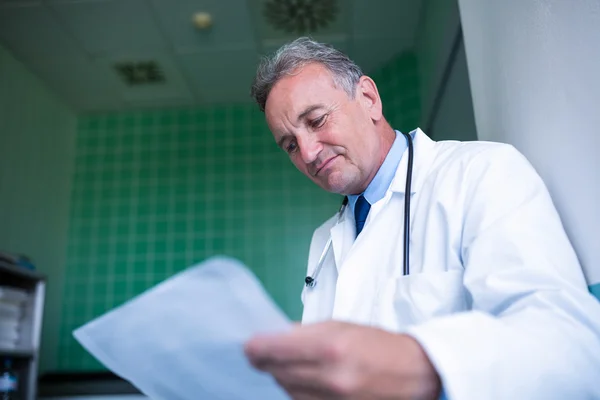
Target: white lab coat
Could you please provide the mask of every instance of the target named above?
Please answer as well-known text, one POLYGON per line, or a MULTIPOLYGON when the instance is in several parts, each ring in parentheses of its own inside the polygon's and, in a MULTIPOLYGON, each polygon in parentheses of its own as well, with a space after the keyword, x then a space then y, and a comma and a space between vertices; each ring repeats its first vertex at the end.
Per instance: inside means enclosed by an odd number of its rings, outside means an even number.
POLYGON ((419 129, 414 133, 414 162, 411 203, 410 276, 402 274, 404 193, 408 156, 403 156, 386 196, 372 207, 363 231, 355 241, 354 217, 348 207, 338 223, 337 214, 315 231, 309 252, 308 275, 312 274, 318 259, 331 234, 334 250, 327 256, 314 288, 303 288, 302 297, 304 307, 303 324, 333 319, 357 323, 412 335, 420 342, 441 377, 446 397, 453 400, 510 399, 600 399, 600 303, 589 294, 581 268, 544 184, 527 160, 510 145, 484 142, 434 142, 419 129))

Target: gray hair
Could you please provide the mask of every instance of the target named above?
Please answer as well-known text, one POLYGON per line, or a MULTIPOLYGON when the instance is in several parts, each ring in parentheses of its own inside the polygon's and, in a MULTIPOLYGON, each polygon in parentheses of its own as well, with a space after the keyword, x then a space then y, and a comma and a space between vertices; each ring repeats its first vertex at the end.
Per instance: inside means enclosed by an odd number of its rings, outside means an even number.
POLYGON ((258 104, 260 108, 264 113, 267 98, 272 88, 282 77, 291 75, 300 68, 311 63, 320 63, 332 73, 335 85, 343 89, 350 98, 354 98, 355 89, 363 72, 348 56, 329 45, 317 42, 307 37, 302 37, 280 47, 272 56, 263 58, 257 70, 251 89, 251 95, 258 104))

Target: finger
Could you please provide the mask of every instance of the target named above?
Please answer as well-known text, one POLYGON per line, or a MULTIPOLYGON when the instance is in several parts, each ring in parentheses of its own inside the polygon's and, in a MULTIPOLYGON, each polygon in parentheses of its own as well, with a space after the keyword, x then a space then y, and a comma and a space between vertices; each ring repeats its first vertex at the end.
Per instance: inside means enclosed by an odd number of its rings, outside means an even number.
POLYGON ((264 371, 270 374, 279 382, 287 387, 303 388, 319 390, 325 386, 325 380, 327 376, 327 371, 322 367, 318 365, 302 363, 298 364, 277 365, 271 364, 264 371))
POLYGON ((301 334, 294 332, 278 335, 263 335, 254 337, 245 344, 244 350, 247 356, 255 366, 281 365, 299 363, 312 363, 320 361, 321 344, 319 339, 301 334))
POLYGON ((298 364, 285 367, 273 367, 268 369, 268 373, 272 375, 281 386, 285 388, 288 392, 296 395, 301 394, 313 396, 320 399, 327 399, 346 398, 345 396, 353 385, 358 382, 350 382, 351 376, 341 370, 324 365, 317 365, 298 364))
POLYGON ((286 391, 295 400, 319 400, 326 399, 333 400, 337 398, 327 386, 323 385, 318 375, 314 376, 312 371, 303 371, 285 372, 280 369, 277 373, 273 374, 274 377, 281 387, 283 387, 286 391))
POLYGON ((297 389, 293 388, 288 391, 287 392, 293 400, 325 400, 323 399, 332 400, 336 400, 338 397, 332 397, 322 392, 318 391, 313 391, 309 389, 297 389))

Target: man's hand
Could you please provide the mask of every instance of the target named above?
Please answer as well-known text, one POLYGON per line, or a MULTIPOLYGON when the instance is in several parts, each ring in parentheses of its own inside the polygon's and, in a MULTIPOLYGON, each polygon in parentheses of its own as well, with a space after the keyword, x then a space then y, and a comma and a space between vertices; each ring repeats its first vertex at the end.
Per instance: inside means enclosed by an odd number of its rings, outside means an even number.
POLYGON ((311 325, 299 326, 288 333, 277 335, 264 335, 253 338, 246 344, 245 351, 251 363, 257 368, 273 375, 282 387, 296 400, 305 399, 436 399, 439 395, 441 386, 439 377, 420 345, 412 338, 406 335, 394 334, 382 330, 345 323, 332 321, 311 325))

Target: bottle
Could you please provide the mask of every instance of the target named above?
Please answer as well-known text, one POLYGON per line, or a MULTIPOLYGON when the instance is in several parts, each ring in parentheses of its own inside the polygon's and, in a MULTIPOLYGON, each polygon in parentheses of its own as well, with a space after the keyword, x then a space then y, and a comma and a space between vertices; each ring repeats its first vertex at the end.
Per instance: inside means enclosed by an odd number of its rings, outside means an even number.
POLYGON ((12 360, 9 358, 4 359, 3 368, 0 377, 0 400, 17 400, 18 398, 17 389, 18 391, 18 381, 17 376, 13 369, 12 360))

